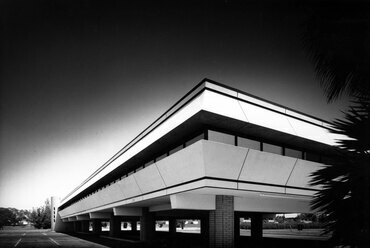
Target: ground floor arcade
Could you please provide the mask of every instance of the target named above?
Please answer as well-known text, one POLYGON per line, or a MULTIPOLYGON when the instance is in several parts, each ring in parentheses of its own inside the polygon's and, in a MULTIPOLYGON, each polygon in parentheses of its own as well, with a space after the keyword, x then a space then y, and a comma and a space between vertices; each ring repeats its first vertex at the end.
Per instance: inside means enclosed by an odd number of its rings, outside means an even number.
POLYGON ((263 219, 274 214, 272 213, 235 211, 234 206, 234 197, 226 195, 216 195, 216 208, 213 210, 190 210, 184 209, 151 211, 147 207, 140 208, 140 213, 136 209, 130 212, 121 213, 117 212, 95 212, 88 215, 69 218, 66 224, 65 232, 79 232, 104 235, 129 240, 135 240, 160 247, 258 247, 263 247, 264 242, 262 231, 263 219), (240 218, 250 219, 250 228, 248 237, 241 236, 240 231, 240 218), (189 228, 184 228, 184 221, 193 220, 189 228))

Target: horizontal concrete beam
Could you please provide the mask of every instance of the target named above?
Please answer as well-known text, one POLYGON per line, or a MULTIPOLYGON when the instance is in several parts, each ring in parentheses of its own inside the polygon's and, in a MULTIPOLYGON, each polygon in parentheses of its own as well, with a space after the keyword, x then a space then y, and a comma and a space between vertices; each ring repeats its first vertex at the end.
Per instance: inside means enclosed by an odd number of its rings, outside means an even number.
POLYGON ((139 208, 129 207, 117 207, 113 209, 114 216, 141 216, 142 214, 142 208, 138 207, 139 208))
POLYGON ((188 193, 184 194, 179 194, 171 195, 170 197, 171 205, 172 209, 183 209, 202 210, 214 210, 216 209, 215 202, 215 195, 209 195, 195 194, 188 193))
POLYGON ((90 220, 91 219, 110 219, 111 217, 111 213, 105 212, 91 212, 93 213, 89 213, 90 220))
POLYGON ((63 217, 62 222, 69 222, 68 218, 64 218, 63 217))
POLYGON ((244 212, 257 212, 280 213, 309 213, 313 212, 310 207, 311 197, 306 197, 290 195, 278 194, 256 194, 255 196, 247 197, 248 198, 240 197, 234 197, 234 210, 244 212))
POLYGON ((164 204, 162 205, 157 205, 149 207, 149 211, 152 212, 163 211, 167 210, 171 210, 172 208, 171 209, 171 204, 164 204))
POLYGON ((78 221, 86 220, 90 220, 90 219, 89 215, 77 215, 76 217, 78 221))

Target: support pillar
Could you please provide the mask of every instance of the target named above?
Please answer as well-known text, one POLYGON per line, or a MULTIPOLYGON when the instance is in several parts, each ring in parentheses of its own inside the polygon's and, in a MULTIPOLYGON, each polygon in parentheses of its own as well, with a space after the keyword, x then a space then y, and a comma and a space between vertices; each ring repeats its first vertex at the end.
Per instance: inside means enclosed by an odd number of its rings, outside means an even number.
POLYGON ((88 220, 85 220, 81 221, 81 232, 87 233, 88 231, 89 233, 89 222, 88 220))
POLYGON ((73 231, 76 232, 80 232, 80 225, 79 221, 73 221, 73 231))
POLYGON ((238 245, 240 241, 240 218, 241 218, 240 214, 236 213, 234 213, 234 243, 235 247, 238 247, 238 245))
POLYGON ((113 237, 115 236, 119 236, 119 235, 121 231, 121 218, 118 216, 114 216, 112 213, 110 220, 110 230, 109 235, 113 237))
POLYGON ((173 246, 176 234, 177 219, 175 218, 169 218, 169 234, 170 238, 171 246, 173 246))
POLYGON ((143 241, 149 241, 153 240, 155 232, 155 220, 154 213, 151 212, 150 213, 148 208, 142 208, 142 215, 140 218, 140 240, 143 241))
POLYGON ((234 196, 218 195, 216 197, 216 210, 210 211, 209 216, 209 248, 233 248, 234 246, 234 196))
POLYGON ((253 247, 257 248, 262 247, 263 231, 263 221, 262 214, 260 213, 253 213, 251 217, 251 240, 252 238, 253 247))
POLYGON ((93 222, 93 231, 91 231, 95 234, 100 234, 102 229, 102 224, 100 219, 94 219, 93 222))
POLYGON ((131 230, 132 232, 136 232, 137 230, 137 221, 135 220, 130 222, 131 224, 131 230))

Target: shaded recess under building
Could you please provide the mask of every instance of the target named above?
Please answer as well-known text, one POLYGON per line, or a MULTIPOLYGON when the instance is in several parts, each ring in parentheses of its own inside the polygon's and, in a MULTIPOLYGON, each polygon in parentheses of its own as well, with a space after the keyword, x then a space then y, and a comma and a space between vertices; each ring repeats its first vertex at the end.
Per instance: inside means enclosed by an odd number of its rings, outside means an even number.
POLYGON ((201 82, 147 128, 83 182, 60 202, 54 198, 52 202, 53 216, 52 228, 60 232, 84 232, 101 233, 102 226, 109 226, 109 235, 130 238, 148 242, 164 239, 174 245, 182 236, 190 235, 191 239, 186 238, 200 247, 238 247, 240 232, 239 217, 251 218, 251 233, 250 242, 258 246, 262 239, 262 219, 264 215, 272 215, 276 213, 311 213, 310 201, 319 188, 309 186, 309 175, 325 164, 329 163, 335 158, 336 152, 334 146, 337 139, 345 138, 330 132, 331 127, 330 123, 212 81, 207 79, 201 82), (182 222, 178 220, 193 220, 200 228, 180 234, 182 222), (167 226, 162 230, 156 230, 156 226, 167 226))

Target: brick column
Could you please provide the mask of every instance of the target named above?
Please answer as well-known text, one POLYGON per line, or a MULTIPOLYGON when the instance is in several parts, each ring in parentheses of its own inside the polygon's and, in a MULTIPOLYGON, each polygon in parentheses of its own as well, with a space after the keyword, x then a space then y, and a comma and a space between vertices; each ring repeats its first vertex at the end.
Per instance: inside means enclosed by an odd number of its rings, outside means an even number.
POLYGON ((234 248, 234 197, 232 196, 216 195, 216 210, 210 211, 209 218, 209 248, 234 248))
POLYGON ((254 248, 262 247, 263 229, 263 221, 262 214, 260 213, 253 213, 251 217, 251 235, 253 246, 254 248))
POLYGON ((142 208, 142 215, 140 218, 140 240, 143 241, 149 241, 153 240, 155 232, 155 220, 154 213, 151 212, 150 213, 148 208, 142 208))
POLYGON ((110 226, 109 235, 113 237, 115 236, 119 236, 119 235, 121 231, 121 218, 118 216, 114 216, 112 213, 110 220, 110 226))

